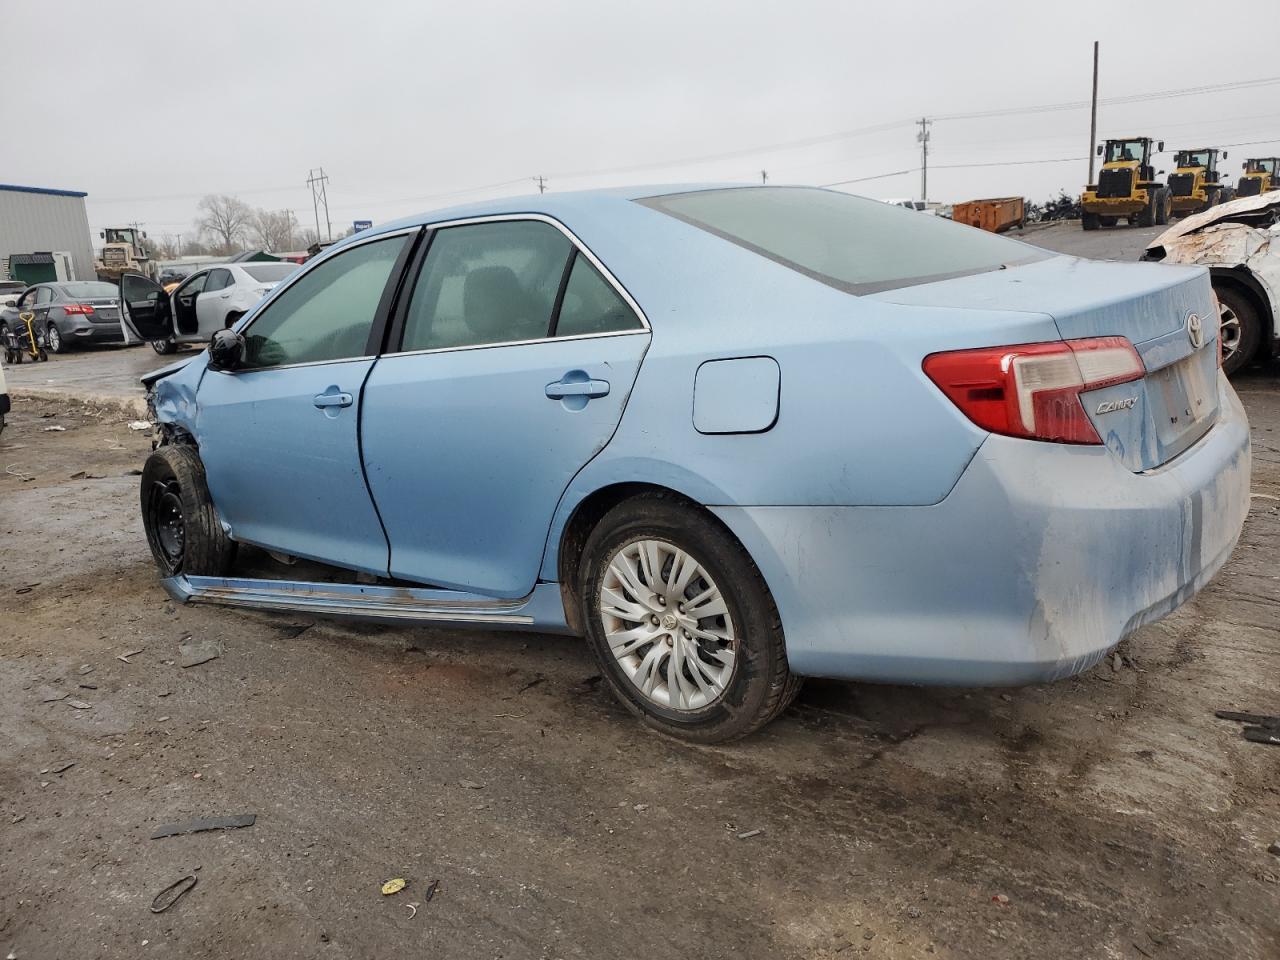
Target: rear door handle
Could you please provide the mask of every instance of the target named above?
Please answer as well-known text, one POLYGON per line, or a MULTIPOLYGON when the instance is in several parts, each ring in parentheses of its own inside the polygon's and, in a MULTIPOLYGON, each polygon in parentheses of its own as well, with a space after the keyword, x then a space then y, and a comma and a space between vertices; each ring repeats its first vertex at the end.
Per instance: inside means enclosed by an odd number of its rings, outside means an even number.
POLYGON ((583 381, 558 381, 548 384, 545 389, 546 397, 553 399, 563 399, 569 397, 576 397, 597 398, 607 396, 610 391, 610 385, 608 381, 590 379, 583 381))
POLYGON ((316 408, 341 407, 348 407, 352 405, 353 401, 353 397, 351 393, 340 392, 330 393, 326 392, 315 396, 312 400, 316 408))

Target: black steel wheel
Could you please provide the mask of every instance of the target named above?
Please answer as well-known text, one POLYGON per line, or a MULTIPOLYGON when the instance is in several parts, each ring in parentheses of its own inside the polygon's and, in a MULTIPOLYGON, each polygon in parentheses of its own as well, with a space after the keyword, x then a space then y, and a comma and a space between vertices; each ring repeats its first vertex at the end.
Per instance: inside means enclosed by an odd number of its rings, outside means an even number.
POLYGON ((208 492, 203 465, 195 448, 183 445, 161 446, 151 454, 144 467, 140 487, 140 504, 148 542, 157 565, 164 576, 187 574, 218 576, 225 574, 234 558, 235 545, 222 528, 208 492))

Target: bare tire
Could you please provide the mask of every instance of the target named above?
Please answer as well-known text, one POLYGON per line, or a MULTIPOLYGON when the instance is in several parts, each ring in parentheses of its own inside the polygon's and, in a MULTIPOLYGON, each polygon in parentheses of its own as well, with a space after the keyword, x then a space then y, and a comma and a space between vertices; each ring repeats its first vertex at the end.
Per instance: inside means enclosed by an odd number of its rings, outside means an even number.
POLYGON ((146 461, 141 479, 140 502, 147 539, 155 560, 164 577, 182 574, 220 576, 226 573, 234 557, 235 545, 222 529, 208 491, 203 465, 195 447, 183 445, 169 445, 157 448, 146 461))
POLYGON ((166 339, 167 340, 153 340, 149 342, 154 351, 159 355, 169 355, 176 352, 177 346, 174 341, 166 339))
POLYGON ((1137 225, 1141 227, 1148 227, 1156 225, 1157 217, 1157 209, 1159 202, 1159 191, 1155 189, 1148 191, 1148 199, 1145 207, 1141 210, 1137 216, 1137 225))
POLYGON ((588 638, 614 695, 651 728, 690 741, 713 744, 746 736, 771 721, 791 703, 803 681, 789 672, 779 613, 757 567, 741 546, 708 514, 672 496, 655 493, 625 501, 609 512, 587 538, 580 567, 582 612, 588 638))
POLYGON ((1162 188, 1157 191, 1156 225, 1165 225, 1169 223, 1171 212, 1171 195, 1167 188, 1162 188))
POLYGON ((1261 339, 1261 326, 1257 309, 1249 298, 1231 286, 1219 286, 1214 288, 1220 304, 1219 334, 1222 338, 1223 359, 1222 364, 1224 373, 1231 376, 1247 365, 1256 353, 1261 339))

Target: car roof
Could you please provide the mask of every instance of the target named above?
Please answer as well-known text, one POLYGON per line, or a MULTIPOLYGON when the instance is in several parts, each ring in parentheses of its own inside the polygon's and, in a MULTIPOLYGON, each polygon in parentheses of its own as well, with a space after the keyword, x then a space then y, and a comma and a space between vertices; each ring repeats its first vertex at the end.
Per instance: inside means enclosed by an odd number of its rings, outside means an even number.
POLYGON ((631 201, 670 194, 716 189, 749 189, 761 185, 750 183, 703 183, 635 185, 600 189, 532 194, 492 199, 440 208, 401 218, 363 231, 334 244, 326 253, 355 239, 415 226, 457 219, 515 214, 540 214, 558 219, 585 212, 595 212, 611 206, 616 207, 631 201))

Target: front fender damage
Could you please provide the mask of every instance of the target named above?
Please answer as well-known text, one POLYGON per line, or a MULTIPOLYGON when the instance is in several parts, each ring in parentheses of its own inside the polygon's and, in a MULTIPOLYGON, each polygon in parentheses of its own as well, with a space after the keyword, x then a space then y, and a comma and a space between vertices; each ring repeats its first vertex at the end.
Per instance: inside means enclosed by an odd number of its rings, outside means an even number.
POLYGON ((147 401, 150 419, 157 424, 160 443, 175 442, 182 438, 188 441, 195 436, 196 407, 196 393, 205 368, 202 356, 181 364, 165 368, 143 379, 143 383, 148 386, 147 401))

